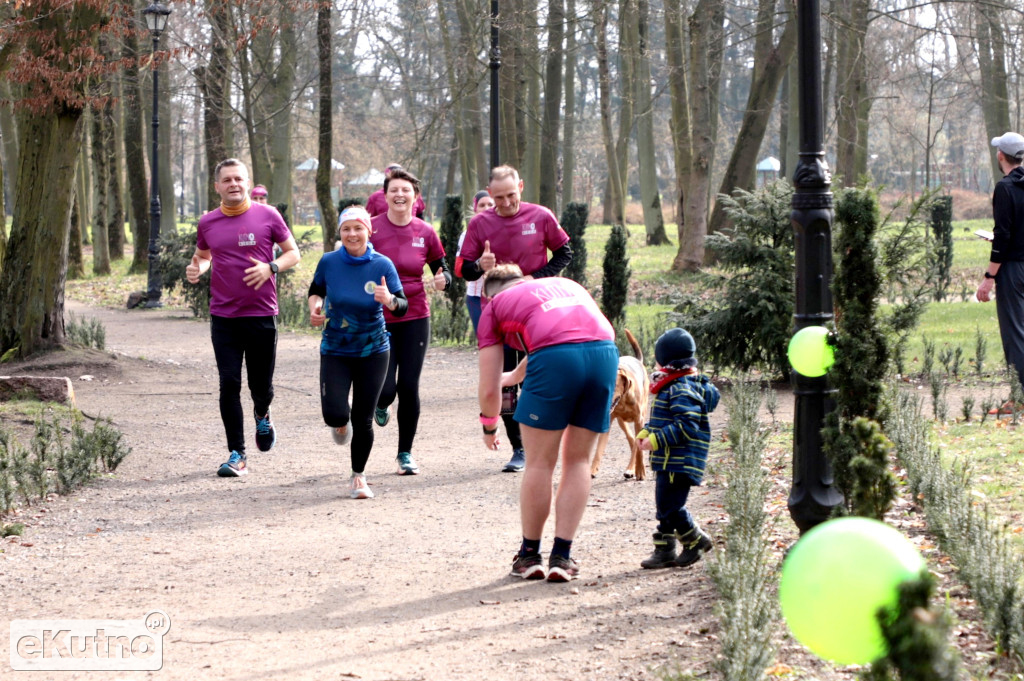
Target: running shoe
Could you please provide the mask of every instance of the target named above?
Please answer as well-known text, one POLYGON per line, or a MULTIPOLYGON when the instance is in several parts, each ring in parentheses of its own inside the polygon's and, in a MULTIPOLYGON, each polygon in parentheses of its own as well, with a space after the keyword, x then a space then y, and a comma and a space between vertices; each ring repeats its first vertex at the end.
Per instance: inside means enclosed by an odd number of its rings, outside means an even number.
POLYGON ((513 455, 509 462, 504 465, 501 472, 520 472, 524 470, 526 461, 525 460, 525 453, 523 449, 513 449, 513 455))
POLYGON ((391 406, 384 409, 375 406, 374 415, 374 422, 380 427, 384 427, 389 423, 391 416, 391 406))
POLYGON ((219 468, 217 474, 220 477, 238 477, 246 475, 248 472, 245 455, 236 451, 232 451, 227 462, 223 463, 219 468))
POLYGON ((419 472, 419 467, 412 457, 410 452, 401 452, 397 455, 396 460, 398 466, 397 475, 417 475, 419 472))
POLYGON ((276 443, 276 431, 271 421, 270 412, 269 407, 267 413, 262 419, 254 414, 256 425, 256 443, 259 451, 265 452, 271 450, 276 443))
POLYGON ((361 473, 353 473, 351 479, 350 497, 353 499, 372 499, 375 495, 370 489, 366 481, 365 475, 361 473))
POLYGON ((577 578, 579 571, 579 567, 574 559, 552 554, 549 558, 547 581, 552 582, 567 582, 577 578))
POLYGON ((348 425, 337 428, 332 428, 331 430, 333 438, 337 444, 342 445, 348 444, 351 438, 351 429, 348 425))
POLYGON ((517 553, 512 566, 511 575, 529 580, 545 579, 546 575, 542 557, 539 553, 524 555, 517 553))

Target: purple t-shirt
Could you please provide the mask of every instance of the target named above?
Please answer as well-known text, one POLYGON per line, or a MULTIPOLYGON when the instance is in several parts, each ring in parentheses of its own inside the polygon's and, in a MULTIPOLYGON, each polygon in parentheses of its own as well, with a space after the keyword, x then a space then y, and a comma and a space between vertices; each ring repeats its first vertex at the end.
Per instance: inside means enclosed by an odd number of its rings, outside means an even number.
POLYGON ((372 233, 370 239, 376 252, 386 256, 394 263, 409 303, 407 313, 400 318, 396 318, 385 308, 385 320, 387 324, 397 323, 430 317, 429 299, 425 293, 423 281, 424 265, 444 257, 445 252, 439 238, 431 225, 415 217, 407 226, 395 226, 385 213, 372 218, 372 233))
POLYGON ((244 284, 245 270, 253 266, 250 256, 261 262, 269 262, 274 259, 273 246, 288 241, 292 236, 282 217, 274 207, 253 202, 244 214, 232 217, 224 215, 219 207, 201 216, 197 229, 197 247, 202 250, 211 250, 212 257, 210 313, 217 316, 235 317, 273 316, 278 314, 276 280, 264 283, 258 290, 244 284))
POLYGON ((555 251, 569 242, 569 236, 559 225, 556 218, 548 208, 538 205, 522 202, 516 215, 502 218, 495 210, 488 210, 474 216, 468 224, 466 237, 462 247, 462 256, 465 261, 477 261, 483 253, 486 240, 490 242, 490 248, 496 259, 497 264, 513 263, 519 266, 524 275, 529 275, 546 265, 548 261, 548 251, 555 251))
POLYGON ((499 293, 484 306, 478 326, 478 347, 482 348, 503 343, 516 349, 531 352, 547 346, 615 339, 614 330, 586 289, 574 281, 559 277, 550 277, 536 280, 526 280, 499 293))
MULTIPOLYGON (((379 189, 371 194, 368 199, 366 205, 366 209, 371 217, 386 213, 388 209, 385 193, 383 189, 379 189)), ((413 206, 413 215, 420 215, 425 209, 425 204, 421 195, 417 195, 416 199, 413 206)))

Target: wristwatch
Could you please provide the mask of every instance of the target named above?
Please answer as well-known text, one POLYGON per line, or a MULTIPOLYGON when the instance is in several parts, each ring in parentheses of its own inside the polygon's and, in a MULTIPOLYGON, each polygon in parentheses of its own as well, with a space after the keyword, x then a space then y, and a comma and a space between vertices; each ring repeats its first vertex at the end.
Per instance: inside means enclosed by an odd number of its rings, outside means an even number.
POLYGON ((996 279, 995 275, 991 274, 986 270, 984 273, 984 278, 987 279, 996 279))
POLYGON ((274 275, 278 274, 279 270, 279 266, 278 265, 275 261, 271 261, 270 263, 269 261, 269 266, 272 273, 274 275))

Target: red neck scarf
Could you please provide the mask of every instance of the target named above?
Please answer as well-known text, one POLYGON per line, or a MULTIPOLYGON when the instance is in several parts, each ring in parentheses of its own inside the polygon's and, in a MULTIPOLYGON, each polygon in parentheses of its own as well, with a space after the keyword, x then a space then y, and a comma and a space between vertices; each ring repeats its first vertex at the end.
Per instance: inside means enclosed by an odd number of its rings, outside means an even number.
POLYGON ((652 374, 652 384, 650 390, 651 394, 657 394, 666 386, 673 381, 683 376, 698 374, 697 367, 688 367, 684 369, 677 369, 665 368, 652 374))

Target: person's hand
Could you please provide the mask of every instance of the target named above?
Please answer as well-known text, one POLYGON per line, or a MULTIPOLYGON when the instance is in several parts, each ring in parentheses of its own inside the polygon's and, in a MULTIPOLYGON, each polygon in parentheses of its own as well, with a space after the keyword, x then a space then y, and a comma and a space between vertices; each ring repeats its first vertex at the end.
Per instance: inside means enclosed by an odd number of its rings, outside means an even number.
POLYGON ((200 264, 198 255, 193 255, 190 264, 186 268, 186 277, 189 283, 194 284, 198 283, 200 275, 200 264))
POLYGON ((642 451, 653 451, 653 449, 650 438, 650 433, 645 429, 643 429, 637 433, 635 437, 638 449, 642 451))
POLYGON ((310 320, 311 326, 316 327, 322 326, 326 322, 326 317, 323 312, 323 301, 321 300, 313 302, 310 308, 310 320))
POLYGON ((527 367, 528 357, 526 357, 511 371, 503 372, 501 378, 501 385, 503 388, 518 385, 524 381, 527 367))
POLYGON ((978 287, 976 294, 977 299, 981 302, 987 302, 991 300, 991 294, 994 284, 994 279, 984 278, 978 287))
POLYGON ((494 268, 496 264, 496 259, 494 255, 490 250, 489 240, 485 241, 484 251, 478 261, 480 268, 485 272, 487 272, 494 268))
POLYGON ((438 271, 434 274, 433 279, 433 285, 435 290, 439 291, 443 291, 446 287, 447 281, 444 275, 444 269, 438 269, 438 271))
POLYGON ((243 281, 248 286, 254 287, 254 290, 258 290, 262 285, 272 277, 272 272, 269 264, 258 260, 249 255, 249 259, 254 265, 246 269, 243 281))
POLYGON ((383 275, 380 284, 374 289, 374 300, 391 310, 392 308, 393 297, 387 288, 386 279, 383 275))
POLYGON ((498 436, 498 432, 496 429, 493 434, 483 434, 483 440, 484 444, 487 449, 497 451, 501 443, 498 436))

